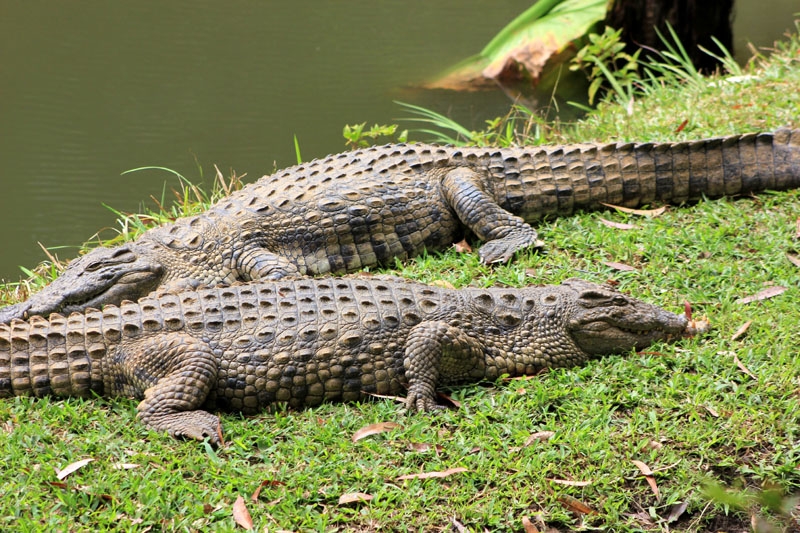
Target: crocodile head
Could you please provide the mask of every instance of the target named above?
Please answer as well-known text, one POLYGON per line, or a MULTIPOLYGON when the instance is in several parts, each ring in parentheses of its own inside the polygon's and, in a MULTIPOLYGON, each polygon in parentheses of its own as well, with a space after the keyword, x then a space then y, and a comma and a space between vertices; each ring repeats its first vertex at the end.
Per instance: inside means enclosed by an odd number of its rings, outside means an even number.
POLYGON ((6 323, 15 318, 24 319, 33 315, 46 316, 55 312, 65 314, 91 307, 100 308, 106 304, 118 304, 124 300, 136 300, 155 289, 164 277, 165 267, 143 248, 132 243, 110 248, 97 248, 70 263, 62 274, 55 280, 24 302, 0 309, 0 323, 6 323))
POLYGON ((576 297, 567 324, 569 334, 580 349, 591 355, 603 355, 628 352, 632 349, 643 349, 656 341, 676 339, 686 335, 688 322, 686 317, 669 312, 656 306, 630 297, 612 288, 576 279, 569 279, 562 284, 574 289, 576 297))

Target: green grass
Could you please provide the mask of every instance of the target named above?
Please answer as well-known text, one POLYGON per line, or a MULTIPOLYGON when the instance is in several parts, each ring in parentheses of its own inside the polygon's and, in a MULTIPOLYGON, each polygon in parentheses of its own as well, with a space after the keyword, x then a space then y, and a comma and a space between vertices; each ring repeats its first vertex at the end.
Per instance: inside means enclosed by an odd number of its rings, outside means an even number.
MULTIPOLYGON (((217 450, 147 431, 135 420, 135 402, 123 399, 61 400, 20 398, 0 400, 0 471, 0 531, 183 531, 236 530, 232 504, 241 495, 258 531, 452 531, 522 531, 526 518, 540 530, 677 531, 748 531, 752 519, 784 528, 797 528, 798 511, 789 495, 800 494, 800 341, 797 307, 800 271, 785 255, 799 252, 800 190, 672 208, 660 217, 648 218, 611 212, 585 214, 553 220, 537 226, 548 253, 520 253, 511 264, 490 268, 478 263, 476 254, 441 253, 420 257, 387 272, 424 281, 443 279, 457 285, 556 283, 573 275, 596 281, 614 280, 627 292, 680 313, 687 299, 696 314, 707 314, 714 329, 703 337, 654 346, 645 353, 603 358, 579 368, 553 371, 524 380, 460 387, 449 392, 462 407, 433 415, 400 416, 398 404, 385 400, 293 411, 281 409, 255 417, 223 415, 227 446, 217 450), (397 421, 402 427, 352 443, 351 435, 362 426, 382 421, 397 421), (736 301, 774 284, 788 288, 781 296, 745 305, 736 301), (466 468, 445 478, 398 480, 401 475, 466 468), (95 460, 59 482, 55 470, 87 457, 95 460), (339 505, 339 496, 357 491, 373 496, 372 501, 339 505), (604 226, 600 218, 635 224, 639 229, 625 231, 604 226), (658 498, 633 460, 652 468, 658 498), (617 271, 603 264, 609 260, 634 266, 634 272, 617 271), (753 321, 743 338, 731 338, 746 321, 753 321), (553 431, 552 437, 526 443, 532 434, 553 431), (263 482, 267 484, 254 502, 249 498, 263 482), (587 515, 577 511, 579 503, 592 509, 587 515)), ((716 80, 653 91, 627 111, 607 104, 578 124, 547 129, 548 140, 683 139, 800 124, 800 46, 796 39, 741 83, 716 80), (684 117, 690 124, 675 133, 684 117)), ((192 212, 203 195, 186 188, 169 213, 122 217, 128 239, 149 224, 192 212)), ((6 289, 5 302, 25 296, 25 285, 6 289)), ((33 290, 57 270, 43 264, 33 290)))

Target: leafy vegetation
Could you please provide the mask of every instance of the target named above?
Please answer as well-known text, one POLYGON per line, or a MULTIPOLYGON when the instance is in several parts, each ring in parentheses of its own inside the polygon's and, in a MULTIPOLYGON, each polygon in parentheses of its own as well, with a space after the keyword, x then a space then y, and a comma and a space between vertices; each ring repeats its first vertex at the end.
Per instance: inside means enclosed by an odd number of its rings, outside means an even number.
POLYGON ((499 80, 502 84, 512 84, 524 80, 535 86, 546 74, 570 55, 570 49, 579 46, 589 31, 604 18, 607 4, 606 0, 539 0, 507 25, 477 54, 464 60, 428 83, 427 87, 461 90, 471 90, 484 87, 493 88, 499 80))
MULTIPOLYGON (((0 529, 5 531, 98 530, 230 531, 251 520, 257 530, 330 531, 533 531, 537 530, 682 531, 764 531, 797 528, 800 485, 800 337, 797 332, 800 265, 800 190, 672 208, 657 217, 612 210, 551 220, 537 226, 548 253, 522 252, 510 264, 491 268, 479 263, 475 253, 448 252, 423 256, 385 271, 426 282, 444 280, 458 287, 469 285, 556 283, 570 276, 617 283, 625 291, 678 312, 688 300, 695 313, 708 315, 714 329, 705 337, 654 346, 644 353, 605 358, 579 368, 552 371, 526 379, 455 388, 450 393, 461 407, 432 415, 399 416, 399 406, 386 399, 296 411, 282 409, 254 417, 223 416, 227 445, 219 450, 145 431, 135 420, 135 402, 123 399, 5 399, 0 402, 0 460, 4 481, 0 488, 0 529), (397 427, 353 441, 358 429, 390 420, 397 427), (437 472, 446 477, 406 477, 437 472), (78 469, 63 476, 71 463, 78 469)), ((521 106, 482 132, 455 132, 460 142, 526 143, 621 140, 679 140, 800 125, 800 41, 796 35, 734 76, 637 79, 633 100, 619 104, 611 94, 579 124, 544 124, 521 106)), ((223 179, 220 173, 213 191, 207 194, 186 183, 169 206, 162 195, 151 212, 120 216, 118 240, 134 238, 144 228, 198 211, 240 185, 239 178, 223 179)), ((37 266, 33 279, 3 292, 4 304, 19 299, 57 273, 57 264, 37 266)))

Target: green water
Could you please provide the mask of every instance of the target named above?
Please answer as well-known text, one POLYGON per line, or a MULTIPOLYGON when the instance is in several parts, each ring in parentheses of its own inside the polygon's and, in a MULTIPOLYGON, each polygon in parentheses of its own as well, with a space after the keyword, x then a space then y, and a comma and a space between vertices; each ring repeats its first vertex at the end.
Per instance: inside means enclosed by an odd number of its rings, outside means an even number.
MULTIPOLYGON (((507 110, 509 100, 501 91, 470 94, 417 90, 413 85, 479 49, 509 20, 529 5, 529 0, 366 1, 216 2, 202 0, 115 2, 94 0, 78 2, 9 1, 0 4, 0 150, 2 157, 0 216, 0 279, 17 280, 21 275, 18 265, 31 267, 46 257, 37 244, 66 247, 55 252, 62 258, 74 257, 77 246, 117 218, 104 205, 133 212, 152 195, 158 197, 178 182, 168 174, 150 171, 121 176, 122 171, 146 165, 168 166, 193 179, 213 175, 215 163, 226 175, 232 169, 253 179, 295 162, 293 135, 297 135, 305 160, 343 150, 342 125, 361 121, 391 123, 409 114, 391 102, 396 99, 435 108, 474 128, 507 110)), ((791 26, 791 17, 784 13, 784 23, 749 25, 749 38, 765 45, 791 26)), ((740 17, 764 18, 739 6, 740 17)), ((785 2, 786 13, 798 2, 785 2)))

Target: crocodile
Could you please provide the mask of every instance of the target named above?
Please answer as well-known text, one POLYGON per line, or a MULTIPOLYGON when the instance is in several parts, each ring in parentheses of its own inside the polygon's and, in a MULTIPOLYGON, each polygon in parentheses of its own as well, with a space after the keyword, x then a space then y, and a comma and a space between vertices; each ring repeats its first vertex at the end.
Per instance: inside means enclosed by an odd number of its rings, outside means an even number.
POLYGON ((66 316, 55 313, 0 325, 0 398, 23 395, 46 396, 119 396, 139 399, 138 416, 147 428, 183 437, 220 443, 219 419, 209 409, 229 410, 252 414, 280 402, 294 408, 318 405, 324 401, 357 401, 367 394, 406 395, 405 409, 414 412, 437 410, 435 390, 440 385, 534 374, 546 368, 569 367, 603 355, 625 352, 696 333, 686 317, 630 297, 613 288, 574 278, 550 287, 449 289, 395 278, 363 277, 357 278, 305 278, 160 293, 99 310, 92 308, 66 316))
POLYGON ((264 177, 214 204, 206 211, 145 232, 136 241, 109 248, 100 247, 71 262, 58 278, 26 301, 0 310, 0 322, 55 312, 64 313, 142 297, 157 288, 173 290, 302 275, 351 272, 378 265, 390 265, 424 251, 444 250, 470 230, 484 242, 478 253, 485 263, 508 261, 517 250, 541 245, 531 224, 548 216, 567 215, 579 210, 605 209, 607 204, 632 207, 655 203, 680 203, 715 197, 741 195, 768 189, 781 190, 800 187, 800 130, 781 129, 773 133, 735 135, 689 142, 585 144, 516 148, 468 148, 413 144, 388 145, 343 153, 289 168, 264 177))

